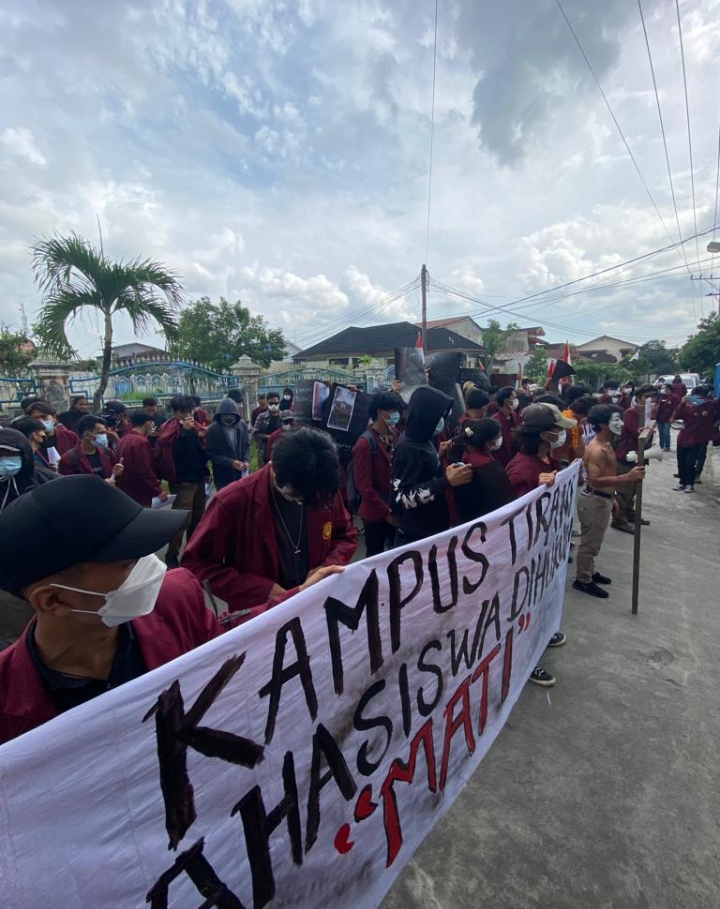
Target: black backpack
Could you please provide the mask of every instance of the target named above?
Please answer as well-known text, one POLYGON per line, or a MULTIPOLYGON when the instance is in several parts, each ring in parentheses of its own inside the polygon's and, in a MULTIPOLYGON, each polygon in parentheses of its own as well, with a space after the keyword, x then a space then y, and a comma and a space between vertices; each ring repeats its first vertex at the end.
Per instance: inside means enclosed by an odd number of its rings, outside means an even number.
MULTIPOLYGON (((351 513, 357 513, 361 503, 361 496, 356 484, 354 476, 353 460, 351 459, 347 467, 346 476, 346 488, 348 507, 351 513)), ((376 456, 378 449, 377 441, 374 435, 371 431, 367 430, 358 438, 364 438, 368 440, 372 459, 376 456)))

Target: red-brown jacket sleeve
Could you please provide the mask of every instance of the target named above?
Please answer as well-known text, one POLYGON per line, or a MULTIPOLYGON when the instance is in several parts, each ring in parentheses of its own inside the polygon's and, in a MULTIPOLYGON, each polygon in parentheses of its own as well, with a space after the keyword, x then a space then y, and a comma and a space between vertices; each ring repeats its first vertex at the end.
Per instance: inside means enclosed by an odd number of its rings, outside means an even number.
POLYGON ((335 495, 332 508, 332 527, 330 548, 321 565, 345 565, 350 562, 357 548, 357 532, 353 525, 351 516, 344 506, 340 492, 335 495))
POLYGON ((388 501, 384 501, 374 486, 373 465, 382 455, 379 451, 373 456, 368 438, 360 437, 353 448, 352 457, 353 473, 356 487, 361 497, 361 516, 367 520, 377 522, 382 521, 392 513, 389 502, 390 498, 390 485, 388 481, 388 501))

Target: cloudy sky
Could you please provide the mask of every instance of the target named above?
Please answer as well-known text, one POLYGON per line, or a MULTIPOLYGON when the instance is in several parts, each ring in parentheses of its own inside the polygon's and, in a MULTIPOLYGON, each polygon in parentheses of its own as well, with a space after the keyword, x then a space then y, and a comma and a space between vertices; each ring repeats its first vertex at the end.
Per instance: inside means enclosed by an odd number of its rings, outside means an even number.
MULTIPOLYGON (((0 13, 0 321, 19 328, 21 302, 32 320, 40 301, 31 278, 29 248, 35 237, 73 230, 96 241, 100 218, 107 255, 156 257, 182 274, 188 301, 203 295, 239 298, 302 347, 345 326, 420 317, 417 289, 384 305, 383 300, 416 277, 425 258, 435 0, 137 0, 4 0, 0 13)), ((604 332, 638 342, 659 336, 676 345, 714 303, 709 282, 689 279, 713 274, 705 247, 711 235, 659 255, 553 294, 550 289, 678 242, 678 222, 683 239, 712 226, 715 212, 719 114, 720 0, 680 0, 694 159, 695 210, 692 201, 687 124, 675 3, 670 0, 642 0, 660 95, 677 208, 673 203, 637 0, 563 0, 563 6, 635 156, 641 180, 555 0, 439 0, 434 150, 428 266, 432 278, 474 299, 468 300, 432 287, 429 317, 472 313, 482 325, 491 317, 545 326, 548 340, 582 342, 604 332)), ((83 357, 98 353, 97 326, 90 318, 70 332, 83 357)), ((130 326, 120 323, 117 338, 131 340, 130 326)))

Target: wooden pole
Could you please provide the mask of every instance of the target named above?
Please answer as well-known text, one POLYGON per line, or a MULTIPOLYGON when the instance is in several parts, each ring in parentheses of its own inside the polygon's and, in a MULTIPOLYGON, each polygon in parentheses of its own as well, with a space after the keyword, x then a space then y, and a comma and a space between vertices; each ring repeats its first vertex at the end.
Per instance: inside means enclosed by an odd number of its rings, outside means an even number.
MULTIPOLYGON (((633 559, 632 606, 632 614, 637 615, 639 604, 639 592, 642 516, 642 498, 644 481, 639 481, 635 501, 635 525, 633 559)), ((640 432, 638 442, 638 453, 637 466, 643 467, 646 463, 644 456, 645 448, 652 429, 647 427, 640 432)))
POLYGON ((421 337, 424 354, 427 354, 427 271, 426 266, 424 263, 421 268, 421 288, 422 310, 421 337))

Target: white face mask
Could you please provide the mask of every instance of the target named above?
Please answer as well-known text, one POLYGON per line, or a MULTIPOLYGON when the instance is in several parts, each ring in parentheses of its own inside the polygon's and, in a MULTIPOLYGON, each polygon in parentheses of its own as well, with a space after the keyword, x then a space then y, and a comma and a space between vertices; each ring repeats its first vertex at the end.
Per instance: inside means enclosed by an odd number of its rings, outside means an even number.
POLYGON ((567 434, 565 429, 561 429, 558 433, 558 438, 554 441, 550 441, 551 449, 555 449, 563 446, 566 442, 567 434))
POLYGON ((167 569, 165 564, 153 554, 140 558, 124 582, 116 590, 106 593, 100 593, 58 584, 50 585, 79 593, 104 597, 105 603, 98 611, 92 610, 71 609, 72 612, 98 615, 106 626, 113 627, 149 614, 154 608, 167 569))
POLYGON ((497 438, 489 443, 488 448, 491 451, 496 451, 501 448, 503 443, 503 438, 501 434, 497 438))
POLYGON ((433 434, 436 435, 440 434, 444 430, 445 426, 445 420, 442 416, 436 426, 433 434))
POLYGON ((608 425, 611 432, 615 435, 621 435, 623 431, 623 421, 619 414, 614 414, 611 418, 608 425))
POLYGON ((515 398, 516 399, 513 399, 511 403, 511 407, 513 411, 517 410, 519 406, 519 399, 515 398))

